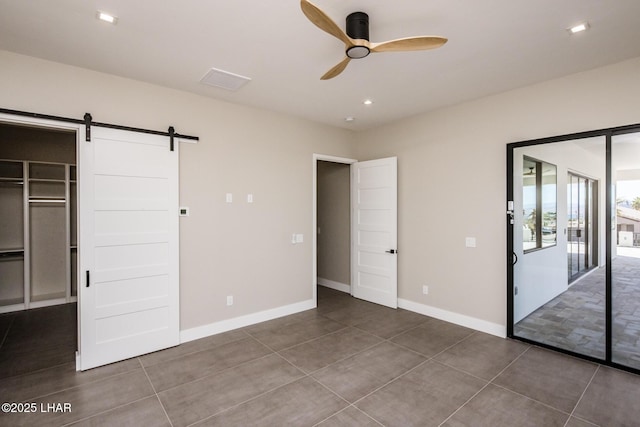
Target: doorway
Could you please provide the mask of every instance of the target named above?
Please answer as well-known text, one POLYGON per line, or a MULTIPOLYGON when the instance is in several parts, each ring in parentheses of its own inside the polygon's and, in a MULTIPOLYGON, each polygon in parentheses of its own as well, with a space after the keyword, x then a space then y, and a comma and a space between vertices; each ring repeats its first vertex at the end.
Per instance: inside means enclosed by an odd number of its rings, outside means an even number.
POLYGON ((591 270, 597 265, 598 247, 598 181, 572 172, 568 172, 567 189, 568 216, 567 221, 567 238, 568 276, 570 284, 591 270))
POLYGON ((322 161, 317 161, 317 227, 316 231, 317 239, 317 277, 318 285, 323 286, 351 294, 350 249, 350 164, 322 161))
POLYGON ((352 159, 339 158, 314 154, 313 159, 313 253, 312 257, 313 287, 313 298, 317 303, 318 253, 318 185, 318 162, 325 161, 350 165, 350 180, 349 184, 350 200, 350 255, 351 261, 349 290, 353 297, 397 309, 397 157, 392 157, 358 162, 352 159))
POLYGON ((350 179, 350 165, 357 161, 353 159, 321 155, 314 155, 313 159, 314 177, 314 207, 313 264, 313 296, 317 303, 322 299, 318 294, 318 286, 342 292, 351 295, 351 265, 350 252, 351 248, 350 179))
POLYGON ((40 126, 33 124, 0 121, 0 314, 0 378, 13 375, 17 375, 66 363, 74 363, 77 346, 78 313, 77 306, 77 247, 77 135, 74 129, 40 126))

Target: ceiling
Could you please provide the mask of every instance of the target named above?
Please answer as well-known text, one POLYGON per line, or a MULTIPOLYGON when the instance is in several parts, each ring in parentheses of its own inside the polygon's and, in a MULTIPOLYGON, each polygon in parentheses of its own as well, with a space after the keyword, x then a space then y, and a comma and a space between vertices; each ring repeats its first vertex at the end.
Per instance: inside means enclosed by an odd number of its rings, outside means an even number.
POLYGON ((372 42, 418 35, 439 35, 450 39, 444 47, 431 51, 378 53, 352 62, 340 76, 323 82, 318 78, 345 57, 341 42, 312 25, 301 12, 299 0, 162 0, 0 0, 0 49, 131 78, 231 102, 277 111, 352 130, 368 129, 415 114, 640 56, 640 0, 562 0, 317 0, 313 1, 343 29, 345 16, 354 11, 364 11, 370 16, 370 37, 372 42), (204 85, 198 82, 213 67, 252 78, 251 82, 235 92, 204 85), (118 16, 116 26, 96 20, 97 9, 118 16), (566 29, 587 20, 590 30, 572 36, 566 29), (367 98, 374 100, 371 106, 361 104, 367 98), (345 122, 347 116, 356 117, 352 123, 345 122))

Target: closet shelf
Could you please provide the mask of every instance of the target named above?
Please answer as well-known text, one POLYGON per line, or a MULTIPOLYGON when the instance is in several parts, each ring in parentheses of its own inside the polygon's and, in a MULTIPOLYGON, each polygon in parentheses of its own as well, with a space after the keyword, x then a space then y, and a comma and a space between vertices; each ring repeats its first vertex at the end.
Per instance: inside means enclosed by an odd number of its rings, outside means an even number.
POLYGON ((28 203, 51 203, 64 204, 66 203, 66 199, 62 198, 58 199, 59 198, 30 198, 28 203))
POLYGON ((0 249, 0 254, 11 253, 24 253, 24 249, 22 248, 13 248, 11 249, 0 249))
POLYGON ((32 182, 48 182, 65 183, 65 180, 63 179, 54 179, 36 178, 29 178, 29 181, 32 182))

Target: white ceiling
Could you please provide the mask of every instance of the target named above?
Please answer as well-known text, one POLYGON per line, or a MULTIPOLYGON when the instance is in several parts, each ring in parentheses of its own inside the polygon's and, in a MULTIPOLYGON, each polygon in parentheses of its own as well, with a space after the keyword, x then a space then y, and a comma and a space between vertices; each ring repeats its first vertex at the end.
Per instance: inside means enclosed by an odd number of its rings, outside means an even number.
POLYGON ((361 60, 353 60, 340 76, 324 82, 318 78, 344 57, 342 44, 310 23, 300 10, 299 0, 0 0, 0 49, 7 50, 175 88, 226 101, 283 112, 335 126, 361 130, 441 107, 640 56, 640 0, 393 0, 314 0, 343 29, 345 16, 354 11, 364 11, 370 15, 370 38, 374 42, 416 35, 437 35, 450 38, 444 47, 431 51, 374 54, 361 60), (198 83, 212 67, 250 77, 252 81, 235 93, 198 83), (120 19, 115 27, 95 19, 96 10, 112 13, 120 19), (587 20, 592 28, 572 37, 565 28, 587 20), (370 97, 375 104, 366 107, 361 102, 370 97), (345 123, 344 117, 355 116, 355 122, 345 123))

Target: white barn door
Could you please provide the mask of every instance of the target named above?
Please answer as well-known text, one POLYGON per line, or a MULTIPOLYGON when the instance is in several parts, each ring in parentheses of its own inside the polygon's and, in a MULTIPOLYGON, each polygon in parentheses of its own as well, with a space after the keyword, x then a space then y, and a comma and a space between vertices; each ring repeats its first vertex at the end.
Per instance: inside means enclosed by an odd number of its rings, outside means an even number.
POLYGON ((397 309, 397 157, 381 159, 354 163, 351 167, 352 211, 352 293, 354 297, 397 309))
POLYGON ((84 370, 179 344, 178 161, 178 143, 172 152, 169 148, 169 137, 92 126, 90 143, 83 140, 79 143, 80 261, 79 301, 80 307, 79 331, 80 339, 79 366, 84 370))

